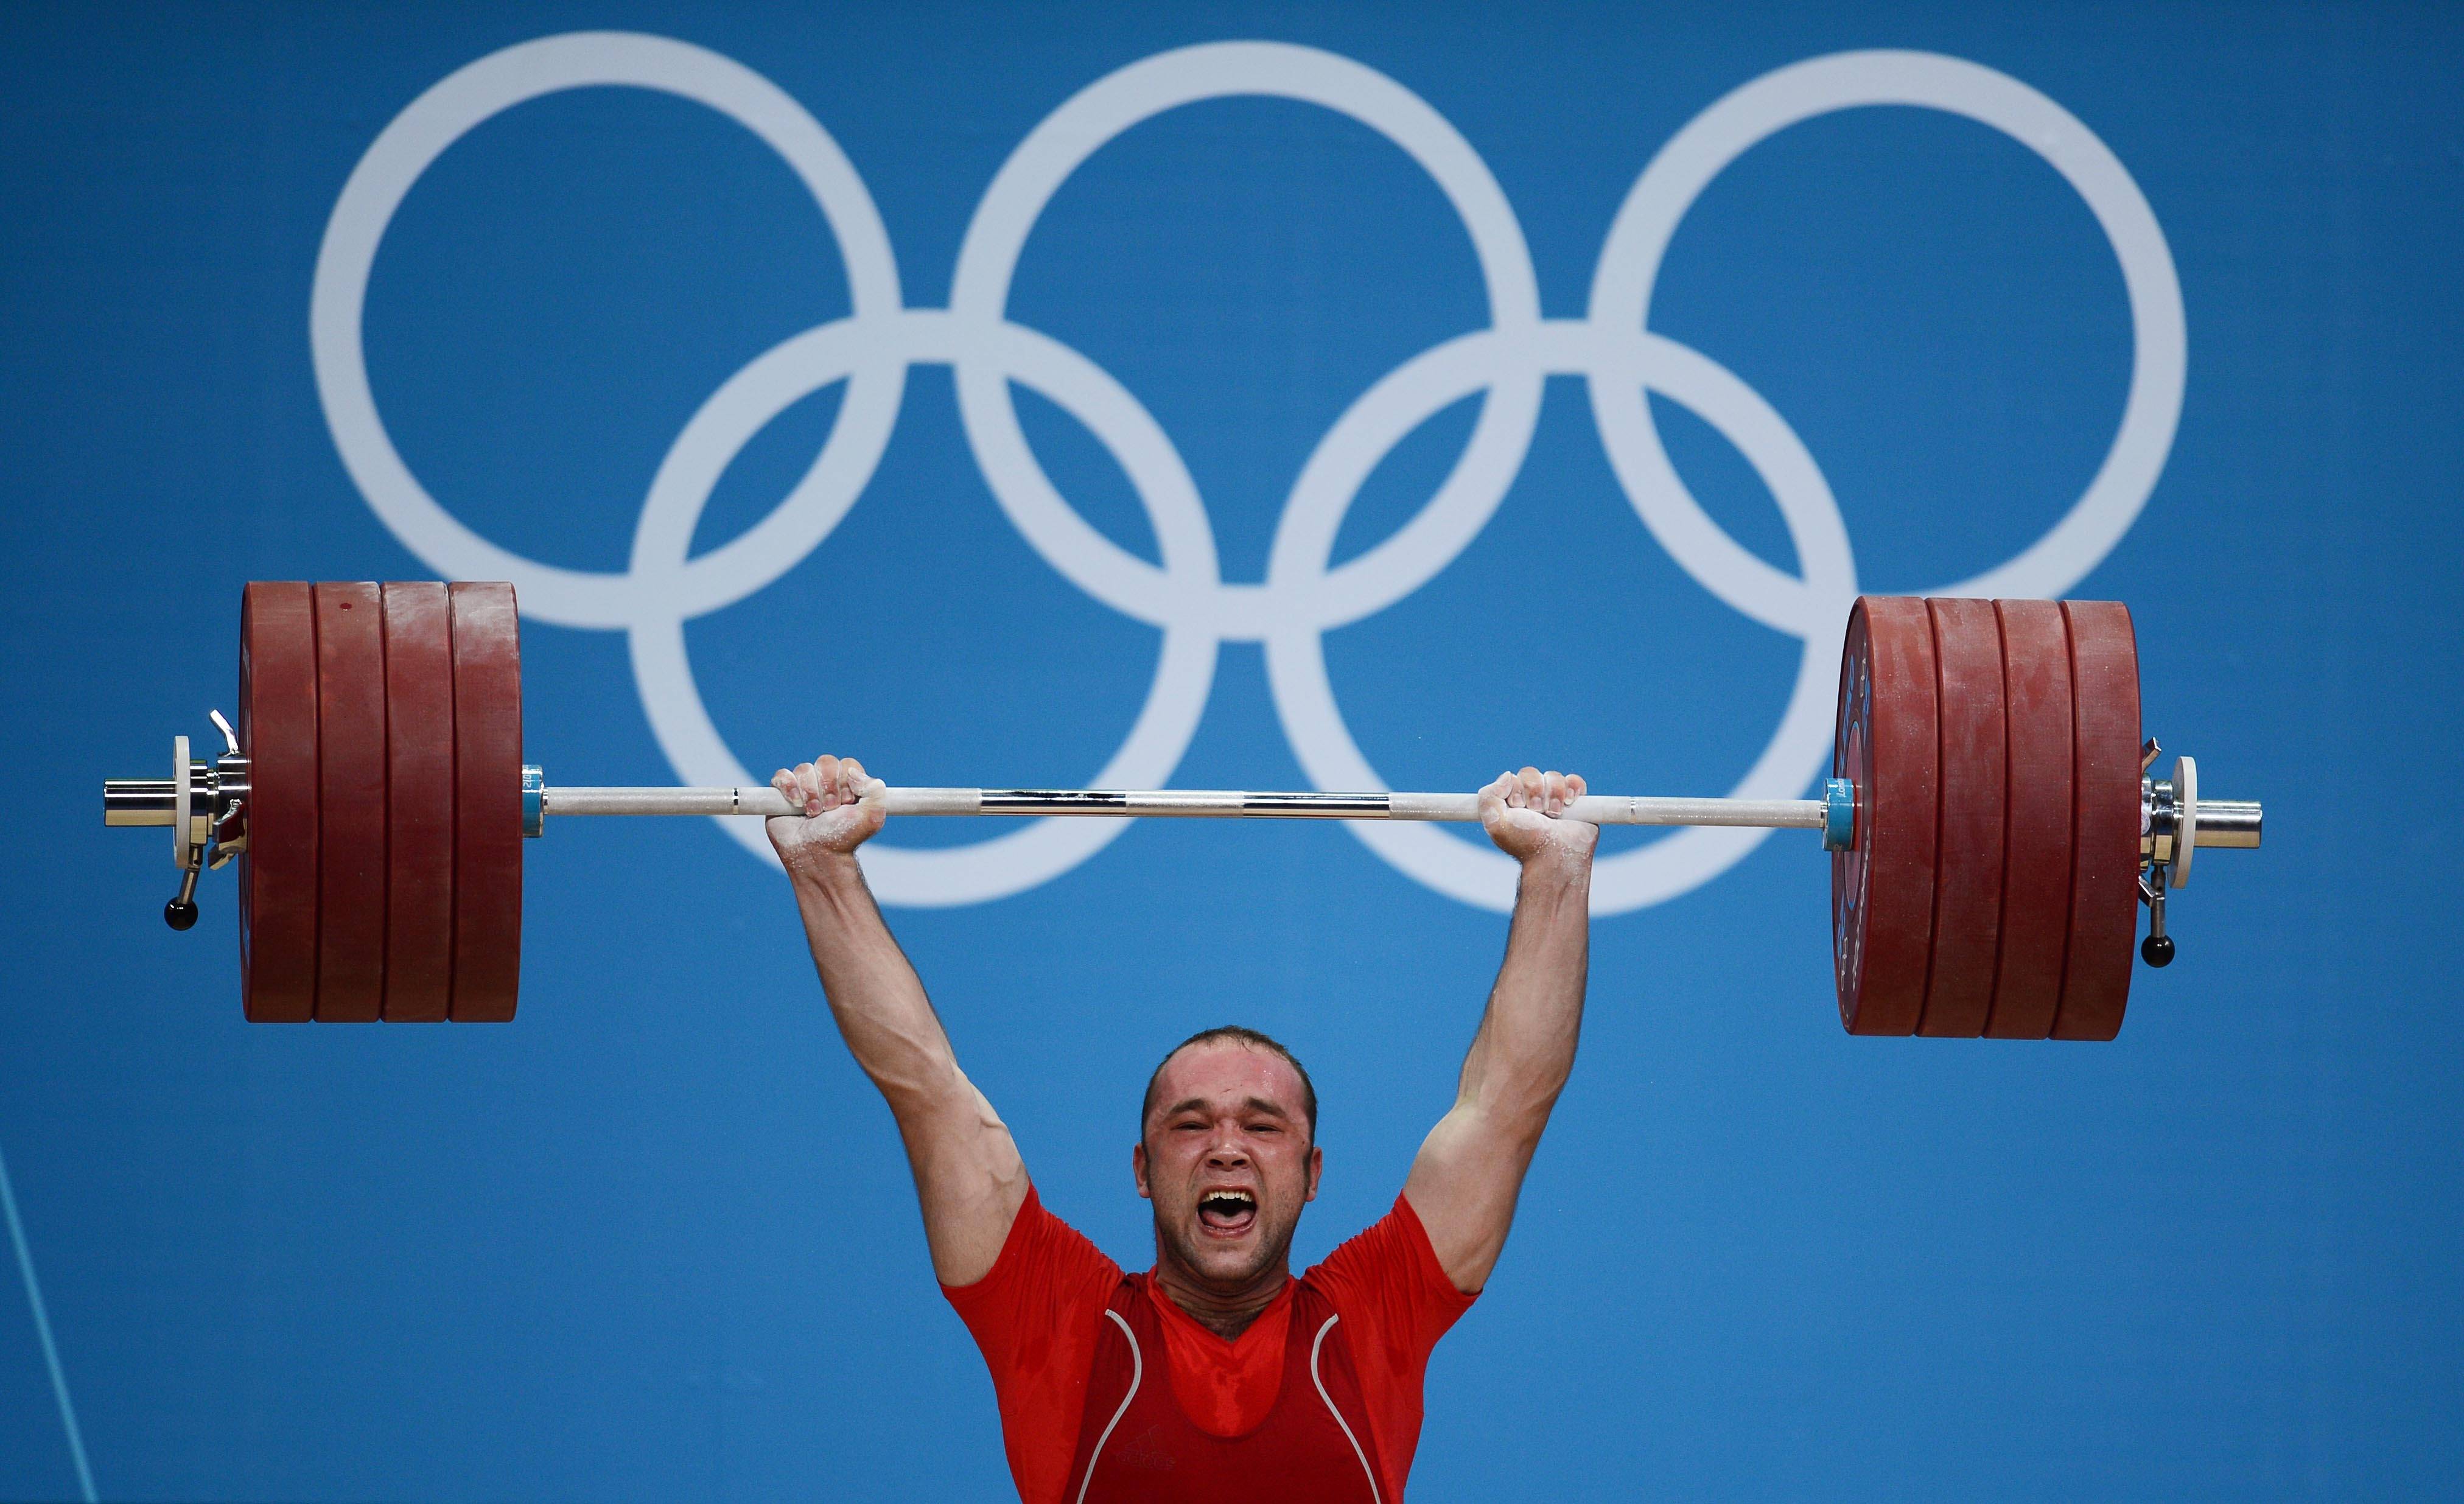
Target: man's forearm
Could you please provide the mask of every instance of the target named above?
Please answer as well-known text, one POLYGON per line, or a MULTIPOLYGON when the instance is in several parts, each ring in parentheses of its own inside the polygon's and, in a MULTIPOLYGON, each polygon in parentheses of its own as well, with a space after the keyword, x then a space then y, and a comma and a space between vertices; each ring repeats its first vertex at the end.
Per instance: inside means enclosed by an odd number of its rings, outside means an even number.
POLYGON ((1535 1140, 1571 1072, 1576 1050, 1587 978, 1589 861, 1551 856, 1527 863, 1520 877, 1506 955, 1462 1075, 1459 1098, 1502 1127, 1520 1129, 1535 1140))
POLYGON ((791 874, 793 890, 820 979, 841 1033, 852 1055, 903 1119, 911 1109, 927 1108, 967 1095, 949 1039, 915 972, 889 930, 852 855, 806 852, 791 874))

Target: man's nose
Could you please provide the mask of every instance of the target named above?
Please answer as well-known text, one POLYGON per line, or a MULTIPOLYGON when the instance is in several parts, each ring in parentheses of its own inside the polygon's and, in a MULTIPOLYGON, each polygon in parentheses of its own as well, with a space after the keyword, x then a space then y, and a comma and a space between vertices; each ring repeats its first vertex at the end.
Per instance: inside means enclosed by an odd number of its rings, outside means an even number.
POLYGON ((1207 1152, 1207 1162, 1210 1168, 1230 1168, 1245 1165, 1249 1160, 1245 1147, 1227 1131, 1219 1131, 1207 1152))

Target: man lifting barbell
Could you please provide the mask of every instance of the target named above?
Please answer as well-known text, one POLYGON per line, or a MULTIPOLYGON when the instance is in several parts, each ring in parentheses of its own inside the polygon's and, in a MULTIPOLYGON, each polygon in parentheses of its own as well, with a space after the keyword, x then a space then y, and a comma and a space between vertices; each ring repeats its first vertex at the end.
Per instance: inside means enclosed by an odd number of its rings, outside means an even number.
POLYGON ((1148 1082, 1132 1166, 1137 1192, 1153 1204, 1156 1259, 1148 1273, 1128 1274, 1041 1204, 1009 1130, 959 1067, 947 1033, 867 889, 853 854, 886 821, 886 788, 852 760, 825 756, 776 773, 771 785, 796 813, 769 817, 765 828, 788 874, 827 1001, 849 1050, 893 1111, 915 1180, 933 1268, 992 1371, 1012 1474, 1026 1503, 1269 1498, 1297 1504, 1401 1498, 1421 1425, 1421 1381, 1429 1351, 1482 1290, 1506 1242, 1521 1183, 1575 1055, 1588 956, 1588 892, 1597 827, 1567 816, 1583 780, 1530 768, 1502 775, 1478 794, 1482 826, 1522 868, 1505 958, 1462 1070, 1457 1100, 1424 1140, 1391 1212, 1302 1275, 1289 1272, 1289 1241, 1324 1170, 1313 1085, 1290 1051, 1260 1032, 1236 1027, 1207 1029, 1173 1049, 1148 1082))
POLYGON ((1013 1474, 1028 1499, 1399 1498, 1418 1436, 1426 1355, 1485 1281, 1505 1241, 1521 1181, 1573 1060, 1583 995, 1594 847, 1599 824, 1806 829, 1830 855, 1833 973, 1841 1023, 1852 1034, 2112 1040, 2123 1027, 2141 904, 2150 965, 2173 958, 2165 912, 2200 849, 2259 846, 2260 806, 2201 797, 2191 759, 2154 778, 2157 743, 2142 741, 2137 633, 2121 603, 1859 597, 1847 612, 1832 766, 1816 799, 1588 795, 1579 779, 1525 769, 1474 793, 887 787, 841 759, 781 770, 770 787, 554 786, 523 755, 518 613, 504 583, 253 582, 242 592, 237 726, 213 717, 226 749, 209 763, 175 736, 169 778, 105 782, 107 825, 171 828, 180 886, 164 918, 189 929, 202 873, 237 862, 241 1009, 255 1022, 512 1021, 519 977, 523 846, 557 816, 684 815, 762 818, 791 876, 824 986, 847 1042, 896 1115, 918 1187, 934 1266, 992 1367, 1013 1474), (889 815, 1479 821, 1522 868, 1507 954, 1450 1110, 1425 1141, 1391 1213, 1297 1279, 1288 1272, 1289 1239, 1322 1170, 1312 1086, 1287 1050, 1250 1029, 1211 1029, 1174 1049, 1150 1082, 1132 1168, 1156 1218, 1155 1267, 1130 1276, 1040 1205, 1006 1128, 958 1068, 946 1034, 867 892, 853 855, 889 815))

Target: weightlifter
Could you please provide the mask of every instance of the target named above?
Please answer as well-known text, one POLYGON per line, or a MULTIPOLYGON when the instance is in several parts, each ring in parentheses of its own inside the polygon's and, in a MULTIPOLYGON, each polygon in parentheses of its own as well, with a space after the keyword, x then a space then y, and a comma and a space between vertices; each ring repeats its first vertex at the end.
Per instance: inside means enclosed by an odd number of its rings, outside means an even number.
POLYGON ((1482 1291, 1505 1244, 1523 1179, 1574 1058, 1588 965, 1588 892, 1596 828, 1560 815, 1585 788, 1581 778, 1527 767, 1481 790, 1485 829, 1522 868, 1506 956, 1462 1070, 1457 1099, 1424 1140, 1390 1213, 1295 1278, 1288 1245, 1324 1171, 1311 1080, 1287 1049, 1239 1026, 1205 1030, 1173 1049, 1148 1082, 1132 1166, 1136 1191, 1153 1204, 1156 1256, 1149 1272, 1128 1274, 1041 1204, 1008 1129, 960 1069, 946 1032, 869 893, 853 854, 885 823, 875 781, 853 760, 825 756, 776 773, 772 785, 805 812, 766 822, 789 876, 826 998, 848 1049, 890 1103, 912 1163, 934 1271, 991 1368, 1012 1475, 1025 1503, 1214 1500, 1400 1501, 1421 1425, 1423 1371, 1432 1347, 1482 1291))

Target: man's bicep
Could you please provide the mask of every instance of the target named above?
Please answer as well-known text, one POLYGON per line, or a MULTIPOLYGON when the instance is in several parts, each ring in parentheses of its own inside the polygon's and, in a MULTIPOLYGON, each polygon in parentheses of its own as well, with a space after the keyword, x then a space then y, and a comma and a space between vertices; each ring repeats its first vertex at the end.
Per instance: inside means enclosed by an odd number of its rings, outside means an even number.
POLYGON ((1476 1294, 1485 1285, 1504 1247, 1513 1217, 1519 1189, 1537 1141, 1499 1126, 1475 1104, 1460 1103, 1432 1129, 1416 1157, 1403 1192, 1420 1221, 1439 1262, 1457 1290, 1476 1294))
POLYGON ((916 1105, 896 1114, 908 1153, 936 1278, 945 1285, 969 1285, 984 1277, 998 1258, 1029 1188, 1028 1175, 1011 1135, 982 1094, 961 1075, 958 1090, 941 1101, 916 1105))

